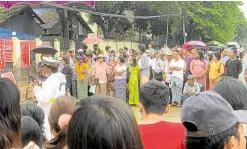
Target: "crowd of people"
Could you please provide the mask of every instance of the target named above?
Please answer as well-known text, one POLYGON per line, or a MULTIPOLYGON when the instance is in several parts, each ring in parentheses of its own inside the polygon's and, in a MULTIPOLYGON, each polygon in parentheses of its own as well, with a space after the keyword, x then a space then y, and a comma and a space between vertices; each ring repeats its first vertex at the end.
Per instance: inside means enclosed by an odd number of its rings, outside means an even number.
POLYGON ((242 62, 236 58, 236 49, 232 48, 229 52, 225 50, 211 54, 206 54, 205 49, 193 47, 185 52, 177 48, 170 49, 165 45, 161 50, 153 50, 151 43, 146 50, 140 46, 137 50, 124 48, 117 51, 113 50, 109 46, 105 47, 106 52, 99 50, 98 45, 94 45, 94 51, 90 51, 86 46, 75 56, 72 50, 61 54, 61 61, 47 57, 43 57, 42 71, 45 79, 42 85, 38 84, 33 89, 34 100, 38 103, 27 102, 20 104, 20 92, 14 83, 7 79, 0 78, 0 131, 0 148, 7 149, 15 148, 34 149, 38 148, 53 149, 200 149, 246 149, 247 97, 247 88, 238 78, 242 70, 242 62), (181 123, 165 122, 164 117, 170 110, 170 106, 182 106, 181 115, 181 123), (140 121, 137 122, 131 106, 138 106, 141 117, 140 121))
POLYGON ((94 94, 107 95, 118 98, 127 102, 131 105, 138 105, 139 101, 139 87, 148 81, 154 79, 162 82, 169 86, 171 93, 170 97, 173 105, 176 106, 180 106, 184 100, 195 93, 213 88, 220 78, 225 75, 237 78, 242 71, 242 63, 237 57, 237 49, 233 47, 231 50, 221 49, 215 50, 220 52, 207 53, 205 48, 195 47, 185 50, 176 46, 170 50, 166 44, 163 48, 155 51, 150 43, 146 48, 139 46, 138 49, 129 49, 125 46, 123 49, 115 50, 108 46, 105 47, 105 52, 99 49, 98 45, 94 45, 92 52, 86 45, 81 49, 78 52, 76 57, 73 50, 61 54, 62 64, 61 62, 59 71, 66 76, 66 90, 73 96, 79 99, 82 99, 94 94))

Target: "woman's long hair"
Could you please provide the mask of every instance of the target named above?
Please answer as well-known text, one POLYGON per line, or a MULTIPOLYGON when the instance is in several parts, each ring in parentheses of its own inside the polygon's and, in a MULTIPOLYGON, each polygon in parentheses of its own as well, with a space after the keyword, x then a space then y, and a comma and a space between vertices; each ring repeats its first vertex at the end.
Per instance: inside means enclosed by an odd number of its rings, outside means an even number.
POLYGON ((59 125, 59 118, 63 115, 72 115, 74 112, 76 108, 76 99, 72 98, 74 97, 64 96, 60 96, 62 97, 57 98, 53 104, 52 105, 50 109, 49 117, 48 118, 50 125, 51 130, 55 132, 57 135, 52 139, 47 142, 42 146, 46 148, 47 149, 61 149, 65 147, 67 143, 66 141, 67 133, 67 124, 63 127, 61 128, 59 125))
POLYGON ((1 129, 0 136, 0 148, 3 149, 17 148, 21 148, 21 122, 20 101, 20 93, 18 89, 15 84, 8 79, 6 79, 0 78, 0 131, 1 129))

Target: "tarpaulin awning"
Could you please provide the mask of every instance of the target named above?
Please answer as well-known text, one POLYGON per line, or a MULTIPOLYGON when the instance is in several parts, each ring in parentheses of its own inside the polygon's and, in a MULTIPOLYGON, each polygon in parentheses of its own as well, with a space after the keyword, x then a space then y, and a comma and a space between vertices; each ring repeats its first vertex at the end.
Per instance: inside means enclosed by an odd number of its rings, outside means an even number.
POLYGON ((12 30, 7 29, 3 28, 0 28, 0 39, 12 39, 12 37, 17 37, 18 39, 25 40, 31 40, 37 37, 37 36, 32 35, 24 33, 18 32, 15 33, 17 34, 13 36, 12 34, 12 30))

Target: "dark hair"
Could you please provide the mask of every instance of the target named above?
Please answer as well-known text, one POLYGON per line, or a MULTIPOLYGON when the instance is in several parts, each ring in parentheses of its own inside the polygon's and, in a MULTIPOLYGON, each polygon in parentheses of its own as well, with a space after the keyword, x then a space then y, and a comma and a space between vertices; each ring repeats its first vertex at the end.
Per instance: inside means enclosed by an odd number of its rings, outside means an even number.
POLYGON ((60 128, 60 127, 58 124, 59 117, 64 114, 72 115, 74 112, 76 108, 76 99, 73 98, 68 96, 62 96, 58 98, 57 98, 50 108, 50 111, 48 119, 50 124, 50 128, 56 132, 58 134, 54 138, 47 142, 42 146, 46 148, 47 149, 61 149, 66 146, 67 127, 66 125, 64 128, 60 128))
POLYGON ((1 129, 0 136, 0 148, 3 149, 16 148, 20 148, 21 146, 21 122, 20 101, 20 93, 18 89, 14 83, 8 79, 6 79, 0 78, 0 131, 1 129))
POLYGON ((82 49, 86 50, 87 48, 88 50, 88 46, 87 45, 83 45, 82 49))
MULTIPOLYGON (((221 133, 211 137, 186 137, 185 144, 186 148, 189 149, 224 149, 225 144, 227 144, 231 136, 235 136, 239 141, 239 133, 238 129, 239 127, 239 123, 236 123, 234 126, 227 130, 221 133)), ((198 131, 195 125, 191 123, 183 123, 184 127, 188 130, 190 129, 190 131, 194 132, 198 131)))
POLYGON ((121 63, 125 63, 125 59, 123 57, 119 57, 119 59, 121 63))
POLYGON ((21 119, 21 126, 22 142, 22 148, 29 144, 31 141, 33 142, 41 148, 44 140, 43 139, 42 131, 41 130, 38 123, 30 117, 28 116, 22 116, 21 119))
POLYGON ((215 52, 214 55, 217 59, 218 60, 222 59, 221 58, 221 53, 219 52, 215 52))
POLYGON ((133 63, 132 66, 136 66, 137 64, 137 60, 134 56, 132 59, 133 63))
POLYGON ((58 66, 56 67, 57 66, 52 66, 44 64, 44 66, 45 66, 50 69, 51 69, 52 73, 57 73, 58 71, 58 66))
POLYGON ((202 51, 198 50, 197 52, 199 56, 199 59, 202 61, 206 60, 204 59, 204 55, 202 51))
POLYGON ((21 104, 21 114, 22 116, 26 116, 30 117, 35 120, 38 124, 43 136, 43 141, 47 140, 46 139, 44 131, 44 126, 45 114, 42 108, 36 105, 36 104, 31 103, 27 103, 25 104, 21 104))
POLYGON ((216 92, 222 96, 233 108, 235 110, 247 110, 247 89, 245 85, 239 80, 232 77, 225 76, 225 77, 221 78, 223 79, 219 81, 212 90, 216 92))
POLYGON ((169 103, 169 96, 170 94, 169 87, 163 83, 159 81, 155 80, 152 80, 141 86, 140 91, 140 103, 142 104, 144 108, 146 113, 148 114, 152 113, 162 115, 164 112, 169 103))
POLYGON ((105 49, 107 52, 111 47, 110 46, 106 46, 105 49))
POLYGON ((63 57, 62 60, 67 64, 71 63, 70 62, 68 57, 63 57))
POLYGON ((128 50, 128 48, 126 47, 122 48, 125 50, 128 50))
POLYGON ((213 53, 208 53, 207 56, 208 54, 209 62, 212 61, 213 55, 213 53))
POLYGON ((112 51, 110 52, 115 54, 115 50, 110 50, 112 51))
POLYGON ((176 52, 176 53, 180 54, 179 50, 172 50, 172 52, 176 52))
POLYGON ((69 149, 133 149, 143 149, 143 147, 138 127, 133 111, 126 103, 114 98, 107 96, 94 95, 87 98, 78 102, 79 107, 75 112, 72 117, 68 127, 67 144, 69 149))

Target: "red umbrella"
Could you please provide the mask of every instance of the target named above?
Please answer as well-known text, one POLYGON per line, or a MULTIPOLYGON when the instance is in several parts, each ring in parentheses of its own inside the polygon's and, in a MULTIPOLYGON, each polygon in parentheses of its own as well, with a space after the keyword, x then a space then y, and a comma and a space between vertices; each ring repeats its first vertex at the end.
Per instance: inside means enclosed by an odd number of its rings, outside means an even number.
MULTIPOLYGON (((48 2, 50 1, 0 1, 0 5, 4 6, 6 8, 10 8, 18 4, 27 4, 34 5, 38 5, 42 3, 48 2)), ((54 1, 52 2, 58 4, 62 5, 66 5, 70 3, 81 2, 86 4, 90 6, 94 6, 96 2, 94 1, 54 1)))
POLYGON ((93 43, 99 43, 104 42, 103 39, 102 39, 98 37, 86 37, 88 38, 84 39, 82 43, 88 44, 93 43))
POLYGON ((208 48, 205 43, 204 43, 200 41, 188 41, 190 42, 186 42, 186 43, 182 45, 182 48, 187 50, 193 47, 194 46, 200 48, 202 47, 206 49, 207 51, 208 48))

